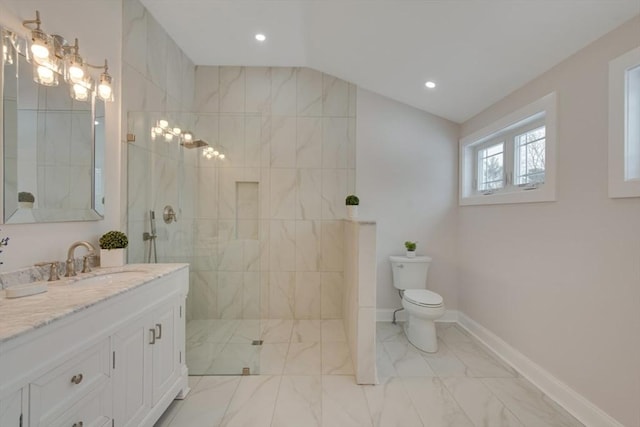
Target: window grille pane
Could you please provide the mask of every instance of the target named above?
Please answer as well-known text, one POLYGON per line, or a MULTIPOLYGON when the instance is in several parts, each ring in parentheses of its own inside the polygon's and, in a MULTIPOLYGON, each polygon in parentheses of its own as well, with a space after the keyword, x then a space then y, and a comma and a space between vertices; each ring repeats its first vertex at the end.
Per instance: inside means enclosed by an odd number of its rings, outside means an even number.
POLYGON ((522 186, 532 184, 543 183, 545 178, 545 127, 543 126, 538 128, 516 136, 515 141, 516 163, 514 184, 522 186))
POLYGON ((504 142, 499 143, 478 151, 478 191, 488 191, 500 189, 503 187, 504 166, 504 142))
POLYGON ((625 163, 625 180, 640 179, 640 65, 626 71, 626 111, 625 113, 626 131, 625 152, 626 150, 625 163))

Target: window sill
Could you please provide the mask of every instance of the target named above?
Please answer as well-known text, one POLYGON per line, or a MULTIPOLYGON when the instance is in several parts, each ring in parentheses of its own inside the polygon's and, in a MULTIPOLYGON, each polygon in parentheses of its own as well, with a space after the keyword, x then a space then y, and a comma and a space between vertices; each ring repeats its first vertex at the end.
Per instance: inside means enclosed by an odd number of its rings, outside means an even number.
POLYGON ((545 186, 534 189, 508 192, 499 192, 487 195, 477 194, 459 198, 459 206, 485 205, 504 204, 530 203, 547 202, 552 202, 556 200, 555 195, 555 191, 552 187, 545 186))

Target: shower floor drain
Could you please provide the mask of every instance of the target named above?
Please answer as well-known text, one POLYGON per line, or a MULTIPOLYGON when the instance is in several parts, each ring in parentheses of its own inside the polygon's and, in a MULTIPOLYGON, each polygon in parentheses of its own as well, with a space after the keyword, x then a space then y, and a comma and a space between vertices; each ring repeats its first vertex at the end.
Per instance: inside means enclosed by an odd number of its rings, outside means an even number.
POLYGON ((251 345, 258 346, 263 344, 263 340, 253 340, 251 345))

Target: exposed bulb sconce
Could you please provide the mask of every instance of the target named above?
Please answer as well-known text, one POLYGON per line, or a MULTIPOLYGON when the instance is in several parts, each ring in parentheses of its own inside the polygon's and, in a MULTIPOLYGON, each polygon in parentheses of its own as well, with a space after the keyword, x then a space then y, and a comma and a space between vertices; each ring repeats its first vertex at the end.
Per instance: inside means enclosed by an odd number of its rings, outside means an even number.
MULTIPOLYGON (((93 65, 85 61, 79 53, 79 43, 77 37, 73 45, 69 45, 65 38, 59 35, 49 35, 41 29, 40 12, 36 10, 36 19, 23 21, 23 26, 31 31, 31 37, 28 50, 24 57, 33 64, 34 74, 34 81, 44 86, 58 86, 60 75, 70 86, 70 94, 73 99, 80 101, 89 101, 93 92, 99 98, 106 102, 113 101, 113 80, 108 71, 108 64, 106 59, 104 65, 93 65), (99 77, 97 87, 89 72, 89 68, 103 70, 99 77)), ((3 58, 4 56, 5 43, 3 39, 3 58)))
POLYGON ((212 147, 208 147, 204 148, 202 152, 203 157, 204 157, 209 160, 213 159, 217 159, 222 160, 225 158, 225 155, 216 150, 212 147))

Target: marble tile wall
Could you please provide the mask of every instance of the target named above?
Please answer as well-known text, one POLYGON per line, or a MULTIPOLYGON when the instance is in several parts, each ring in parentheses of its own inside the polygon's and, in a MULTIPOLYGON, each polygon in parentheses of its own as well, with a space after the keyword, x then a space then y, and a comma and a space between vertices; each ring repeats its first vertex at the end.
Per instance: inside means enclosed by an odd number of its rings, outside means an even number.
POLYGON ((225 67, 197 66, 195 74, 195 132, 228 157, 223 161, 198 160, 195 237, 197 258, 193 274, 200 279, 192 284, 191 319, 222 318, 328 319, 342 318, 343 240, 344 197, 354 191, 355 145, 355 85, 311 69, 286 67, 225 67), (248 183, 255 183, 248 201, 237 191, 248 183), (250 217, 257 214, 257 222, 250 217))

